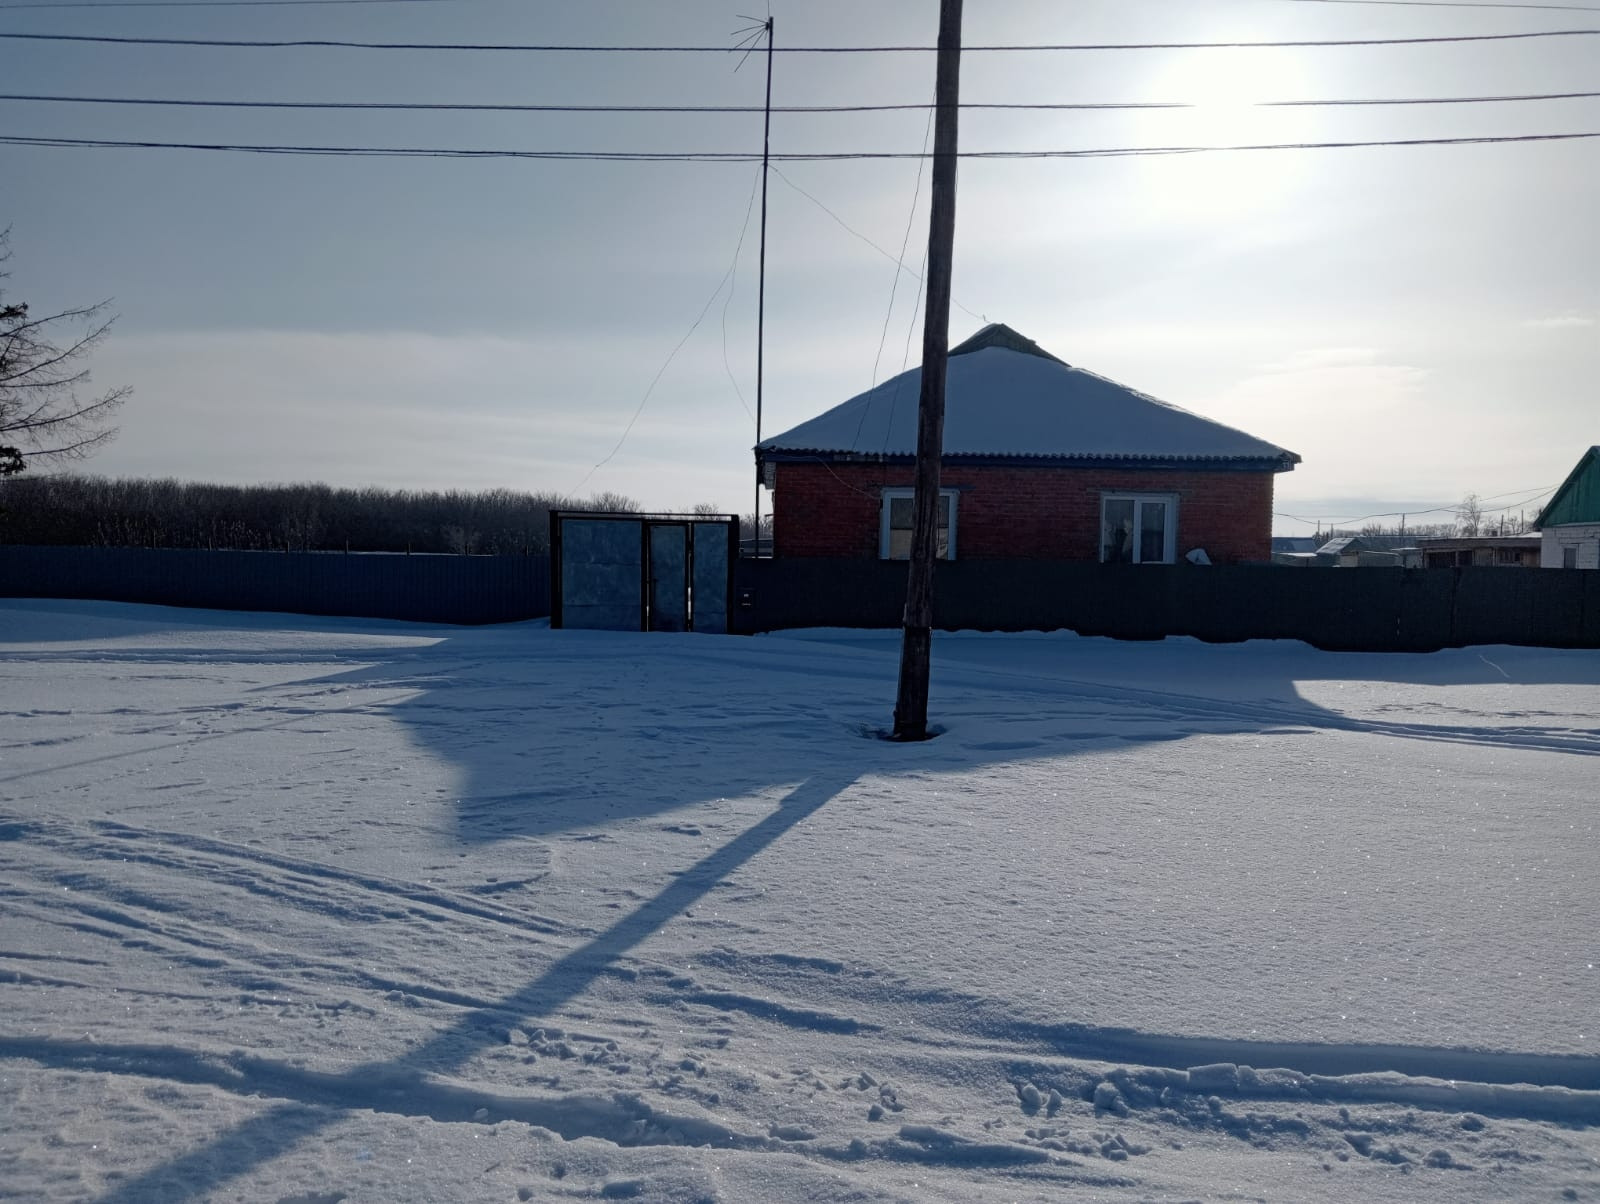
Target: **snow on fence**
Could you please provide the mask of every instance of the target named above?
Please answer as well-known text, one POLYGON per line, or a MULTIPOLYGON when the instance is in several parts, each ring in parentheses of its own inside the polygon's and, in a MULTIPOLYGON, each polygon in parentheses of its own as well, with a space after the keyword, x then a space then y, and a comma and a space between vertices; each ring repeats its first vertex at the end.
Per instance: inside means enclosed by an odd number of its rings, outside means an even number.
MULTIPOLYGON (((1029 560, 940 562, 935 572, 935 625, 943 629, 1016 630, 1070 629, 1079 633, 1141 640, 1181 634, 1212 641, 1278 638, 1298 639, 1328 650, 1415 651, 1494 643, 1557 647, 1600 647, 1600 572, 1495 568, 1322 570, 1295 572, 1272 566, 1115 565, 1029 560)), ((816 626, 891 627, 899 624, 904 602, 906 569, 904 563, 840 559, 740 560, 736 584, 736 629, 747 632, 816 626)))
POLYGON ((478 556, 239 551, 168 549, 0 546, 0 596, 90 599, 234 610, 270 611, 465 624, 508 622, 549 615, 549 556, 478 556))

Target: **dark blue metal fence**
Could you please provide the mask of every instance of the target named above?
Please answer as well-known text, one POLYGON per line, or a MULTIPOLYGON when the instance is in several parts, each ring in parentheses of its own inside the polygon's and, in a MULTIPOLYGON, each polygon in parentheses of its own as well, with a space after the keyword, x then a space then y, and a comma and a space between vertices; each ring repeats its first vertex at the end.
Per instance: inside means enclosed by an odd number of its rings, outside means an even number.
MULTIPOLYGON (((1039 561, 956 561, 935 569, 935 622, 941 629, 1054 630, 1136 639, 1184 635, 1215 641, 1289 637, 1331 650, 1418 651, 1485 643, 1600 649, 1600 571, 1496 568, 1423 569, 1297 569, 1263 566, 1128 566, 1039 561)), ((475 624, 517 621, 550 615, 550 560, 544 556, 455 556, 0 546, 0 596, 92 599, 197 607, 475 624)), ((738 559, 735 568, 738 604, 730 626, 741 633, 811 626, 890 627, 898 625, 904 602, 906 565, 872 560, 738 559)))
MULTIPOLYGON (((1218 642, 1263 638, 1299 639, 1325 649, 1375 651, 1430 651, 1448 647, 1494 643, 1600 649, 1600 571, 1505 568, 1399 569, 1389 568, 1307 569, 1266 566, 1119 565, 1031 560, 971 560, 937 564, 934 587, 934 624, 941 629, 1016 630, 1072 630, 1080 633, 1141 640, 1181 634, 1218 642)), ((900 624, 907 584, 904 562, 820 559, 744 559, 738 563, 736 630, 749 632, 811 626, 892 627, 900 624)))
POLYGON ((499 623, 543 617, 551 613, 548 556, 472 556, 282 552, 0 546, 0 596, 89 599, 233 610, 273 611, 461 624, 499 623))

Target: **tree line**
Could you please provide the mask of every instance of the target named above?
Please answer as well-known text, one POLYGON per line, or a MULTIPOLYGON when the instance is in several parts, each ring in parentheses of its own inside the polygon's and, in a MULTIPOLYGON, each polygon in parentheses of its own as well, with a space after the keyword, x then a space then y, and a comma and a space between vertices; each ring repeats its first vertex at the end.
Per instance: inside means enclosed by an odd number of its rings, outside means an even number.
POLYGON ((587 498, 504 489, 431 491, 337 488, 321 484, 227 485, 160 479, 116 479, 90 476, 25 474, 0 480, 0 543, 77 546, 472 554, 534 554, 548 551, 548 514, 553 508, 638 512, 639 503, 620 494, 604 493, 587 498))
MULTIPOLYGON (((550 511, 555 509, 639 513, 638 501, 612 491, 581 498, 550 492, 524 492, 507 489, 428 491, 333 487, 323 484, 233 485, 153 479, 23 474, 0 480, 0 543, 27 545, 502 555, 547 554, 550 511)), ((709 516, 726 513, 711 503, 700 503, 692 513, 709 516)), ((770 514, 762 515, 762 535, 770 536, 770 514)), ((749 537, 749 515, 741 520, 741 536, 749 537)))

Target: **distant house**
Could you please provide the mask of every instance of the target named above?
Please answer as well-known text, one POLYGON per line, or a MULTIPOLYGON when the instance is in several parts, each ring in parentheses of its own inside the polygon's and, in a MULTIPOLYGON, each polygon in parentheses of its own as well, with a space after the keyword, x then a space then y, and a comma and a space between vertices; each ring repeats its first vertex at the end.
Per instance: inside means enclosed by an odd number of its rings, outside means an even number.
POLYGON ((1319 566, 1346 567, 1358 567, 1359 557, 1362 552, 1372 550, 1363 538, 1356 536, 1346 536, 1329 539, 1316 549, 1316 561, 1319 566))
POLYGON ((1421 556, 1412 537, 1398 535, 1336 536, 1323 542, 1311 553, 1275 553, 1273 563, 1316 567, 1421 567, 1421 556))
POLYGON ((1547 568, 1577 568, 1600 569, 1600 444, 1589 448, 1544 508, 1534 526, 1541 534, 1541 566, 1547 568))
POLYGON ((1540 563, 1540 538, 1536 536, 1476 536, 1472 537, 1432 538, 1419 541, 1425 567, 1434 568, 1465 567, 1538 567, 1540 563))
POLYGON ((1274 555, 1283 554, 1310 554, 1315 552, 1320 541, 1314 536, 1273 536, 1271 540, 1271 550, 1274 555))
MULTIPOLYGON (((1172 563, 1199 549, 1214 563, 1266 561, 1270 558, 1274 476, 1300 462, 1297 454, 1061 361, 1005 325, 989 325, 949 352, 941 484, 939 555, 951 559, 1033 558, 1136 563, 1172 563)), ((904 559, 909 551, 921 368, 901 374, 754 448, 761 480, 774 491, 774 556, 904 559)))
POLYGON ((1480 536, 1418 539, 1407 535, 1363 535, 1337 537, 1322 544, 1312 556, 1290 553, 1275 553, 1273 562, 1281 564, 1338 567, 1448 568, 1455 567, 1538 567, 1540 553, 1538 536, 1480 536))

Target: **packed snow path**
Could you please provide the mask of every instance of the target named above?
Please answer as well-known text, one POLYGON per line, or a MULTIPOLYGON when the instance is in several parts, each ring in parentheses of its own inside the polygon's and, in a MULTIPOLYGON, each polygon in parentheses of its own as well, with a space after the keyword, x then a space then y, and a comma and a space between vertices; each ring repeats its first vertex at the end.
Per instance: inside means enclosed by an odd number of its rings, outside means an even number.
POLYGON ((1293 644, 1124 644, 1062 636, 940 636, 932 713, 945 734, 919 747, 873 739, 892 703, 897 647, 893 633, 814 632, 750 639, 434 627, 14 600, 0 617, 0 1199, 280 1201, 623 1198, 680 1201, 1056 1199, 1070 1188, 1100 1199, 1600 1199, 1595 759, 1600 750, 1600 654, 1494 647, 1411 657, 1330 655, 1293 644))

